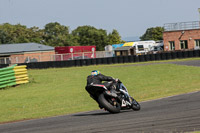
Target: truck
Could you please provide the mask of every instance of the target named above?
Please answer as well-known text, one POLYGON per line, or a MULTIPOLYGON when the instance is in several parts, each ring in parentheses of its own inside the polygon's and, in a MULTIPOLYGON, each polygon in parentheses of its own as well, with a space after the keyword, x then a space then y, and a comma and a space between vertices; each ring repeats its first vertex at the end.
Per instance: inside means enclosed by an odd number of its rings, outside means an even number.
POLYGON ((60 47, 55 47, 55 55, 56 53, 55 59, 56 61, 69 60, 87 59, 92 58, 96 58, 96 46, 58 46, 60 47))

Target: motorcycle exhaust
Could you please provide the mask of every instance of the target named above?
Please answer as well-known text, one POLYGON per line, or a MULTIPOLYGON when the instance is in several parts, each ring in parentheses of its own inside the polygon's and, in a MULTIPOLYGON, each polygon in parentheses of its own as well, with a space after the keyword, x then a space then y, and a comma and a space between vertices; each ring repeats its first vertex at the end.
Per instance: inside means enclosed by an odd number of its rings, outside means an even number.
POLYGON ((105 91, 105 93, 104 94, 108 96, 110 96, 116 98, 118 97, 118 95, 109 91, 105 91))

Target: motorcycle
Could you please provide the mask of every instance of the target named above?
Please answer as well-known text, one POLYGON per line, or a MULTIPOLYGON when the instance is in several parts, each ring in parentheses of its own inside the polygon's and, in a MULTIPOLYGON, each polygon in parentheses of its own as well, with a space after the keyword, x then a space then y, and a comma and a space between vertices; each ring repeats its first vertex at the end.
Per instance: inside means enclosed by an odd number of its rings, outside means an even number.
POLYGON ((121 111, 119 110, 132 109, 136 111, 140 110, 140 105, 134 98, 130 96, 127 89, 119 79, 114 83, 113 81, 110 82, 111 86, 109 90, 105 85, 93 84, 92 84, 88 87, 86 89, 92 98, 98 103, 100 108, 103 108, 111 113, 118 113, 121 111))

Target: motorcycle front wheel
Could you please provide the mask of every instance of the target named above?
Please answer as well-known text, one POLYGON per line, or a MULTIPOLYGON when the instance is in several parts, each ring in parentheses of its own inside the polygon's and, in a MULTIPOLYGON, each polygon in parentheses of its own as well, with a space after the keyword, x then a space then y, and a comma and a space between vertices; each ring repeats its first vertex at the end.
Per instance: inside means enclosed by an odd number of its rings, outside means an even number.
POLYGON ((141 109, 140 105, 135 99, 131 97, 132 101, 132 103, 131 108, 136 111, 139 111, 141 109))
POLYGON ((121 109, 121 107, 119 103, 115 101, 113 102, 112 98, 110 97, 105 97, 105 96, 103 93, 99 95, 98 100, 99 104, 103 107, 108 111, 111 113, 119 113, 121 109))

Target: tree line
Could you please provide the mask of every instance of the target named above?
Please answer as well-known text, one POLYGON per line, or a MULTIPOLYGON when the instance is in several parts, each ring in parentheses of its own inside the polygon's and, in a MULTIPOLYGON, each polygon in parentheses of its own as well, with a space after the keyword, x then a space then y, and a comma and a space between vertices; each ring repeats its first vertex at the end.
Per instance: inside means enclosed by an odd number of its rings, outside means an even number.
MULTIPOLYGON (((38 27, 33 27, 27 28, 26 26, 19 24, 14 25, 7 23, 1 24, 0 27, 0 44, 24 43, 26 43, 33 42, 51 46, 82 46, 95 45, 98 51, 99 50, 103 50, 106 45, 118 44, 126 42, 122 40, 120 35, 118 31, 115 29, 110 33, 103 29, 98 29, 92 26, 84 25, 86 26, 80 26, 70 32, 69 27, 61 24, 57 22, 52 22, 45 25, 43 30, 38 27)), ((162 27, 158 27, 154 28, 148 28, 144 35, 139 38, 142 40, 161 40, 162 38, 162 27)))

